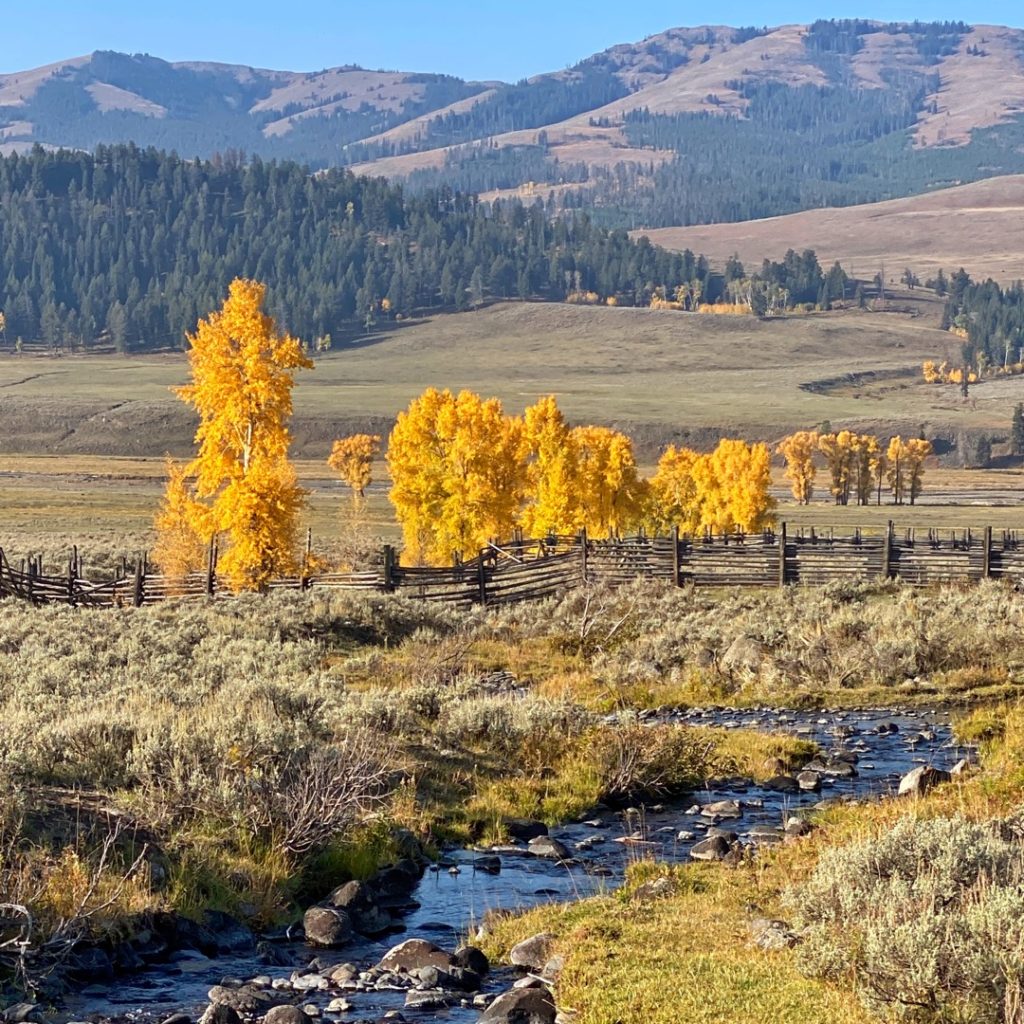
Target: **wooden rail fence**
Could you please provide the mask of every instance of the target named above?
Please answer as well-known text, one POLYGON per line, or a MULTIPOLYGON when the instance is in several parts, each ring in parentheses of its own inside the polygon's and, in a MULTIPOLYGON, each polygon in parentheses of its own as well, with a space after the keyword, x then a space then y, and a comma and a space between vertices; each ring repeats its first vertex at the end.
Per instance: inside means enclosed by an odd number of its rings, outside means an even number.
MULTIPOLYGON (((595 541, 581 535, 492 543, 471 560, 440 568, 401 566, 395 548, 385 545, 375 566, 357 572, 332 572, 274 579, 269 590, 341 590, 402 593, 418 599, 466 604, 495 605, 555 596, 589 583, 619 585, 641 578, 659 579, 681 587, 781 587, 794 584, 821 585, 837 580, 858 581, 893 579, 919 586, 993 578, 1024 579, 1024 544, 1015 531, 911 530, 898 534, 890 523, 886 531, 874 534, 856 530, 847 536, 805 527, 791 531, 784 522, 777 530, 755 535, 705 536, 644 536, 595 541)), ((40 559, 31 558, 15 567, 0 548, 0 598, 12 597, 36 604, 60 603, 81 607, 143 606, 172 599, 227 596, 232 593, 216 571, 216 555, 212 548, 207 569, 178 579, 152 572, 143 558, 101 580, 86 579, 76 550, 64 575, 44 575, 40 559)))

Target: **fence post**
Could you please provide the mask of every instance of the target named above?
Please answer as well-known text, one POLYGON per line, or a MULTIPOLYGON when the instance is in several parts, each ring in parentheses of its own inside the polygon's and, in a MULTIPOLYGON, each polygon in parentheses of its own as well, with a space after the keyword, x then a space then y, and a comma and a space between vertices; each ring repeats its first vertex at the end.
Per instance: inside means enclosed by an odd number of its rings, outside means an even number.
POLYGON ((881 578, 885 580, 889 579, 891 575, 891 558, 894 535, 894 528, 893 521, 889 520, 887 525, 882 556, 882 567, 881 578))
POLYGON ((207 596, 213 596, 215 587, 216 551, 215 538, 211 537, 209 544, 206 580, 206 592, 207 596))
POLYGON ((779 588, 784 588, 787 582, 786 567, 787 531, 787 526, 784 520, 780 525, 778 536, 779 550, 778 573, 778 584, 779 588))
POLYGON ((482 552, 477 558, 478 599, 481 606, 486 606, 487 602, 486 577, 486 567, 482 552))
POLYGON ((144 589, 144 572, 141 556, 136 560, 133 594, 133 606, 140 607, 143 603, 144 589))
POLYGON ((77 553, 77 548, 75 547, 68 564, 67 597, 67 602, 70 607, 74 607, 75 603, 74 594, 75 576, 78 558, 77 553))
POLYGON ((588 562, 588 548, 587 531, 585 527, 580 530, 579 537, 581 552, 582 583, 586 585, 589 581, 588 562))
POLYGON ((991 575, 992 529, 991 526, 984 527, 983 544, 982 579, 988 579, 991 575))
POLYGON ((673 582, 673 587, 681 587, 680 540, 680 533, 678 523, 672 527, 672 560, 673 582))
POLYGON ((395 566, 396 562, 394 545, 386 544, 383 547, 383 590, 386 592, 393 592, 395 588, 395 566))

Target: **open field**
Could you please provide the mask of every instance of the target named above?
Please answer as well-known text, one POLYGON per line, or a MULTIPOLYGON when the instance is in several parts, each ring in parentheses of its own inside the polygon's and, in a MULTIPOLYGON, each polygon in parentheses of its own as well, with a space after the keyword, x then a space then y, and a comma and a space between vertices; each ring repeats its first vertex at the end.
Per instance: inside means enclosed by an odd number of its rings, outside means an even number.
POLYGON ((850 275, 870 280, 884 265, 887 277, 896 281, 908 266, 924 281, 941 269, 948 272, 962 266, 975 278, 991 277, 1005 283, 1024 277, 1024 247, 1021 242, 1024 219, 1024 175, 1009 175, 913 197, 851 207, 822 209, 753 221, 689 227, 675 227, 636 232, 667 248, 699 252, 720 263, 736 252, 747 265, 757 267, 765 257, 775 259, 788 248, 814 248, 824 265, 838 259, 850 275))
MULTIPOLYGON (((497 393, 512 413, 554 391, 570 420, 615 424, 631 432, 647 457, 671 440, 706 446, 725 434, 775 440, 791 430, 828 422, 865 430, 950 436, 962 429, 1006 431, 1014 404, 1024 398, 1024 379, 979 386, 965 405, 955 388, 927 387, 918 380, 922 359, 948 357, 956 348, 956 339, 938 329, 939 304, 920 296, 915 313, 844 311, 759 321, 746 317, 715 317, 667 311, 506 302, 477 312, 439 316, 389 327, 319 357, 315 371, 300 374, 295 392, 295 452, 301 457, 325 457, 333 438, 360 428, 386 432, 395 414, 428 385, 497 393)), ((160 457, 166 452, 183 455, 190 450, 193 422, 168 388, 185 380, 187 364, 181 355, 126 358, 111 356, 46 357, 0 356, 0 449, 5 453, 97 454, 160 457)))

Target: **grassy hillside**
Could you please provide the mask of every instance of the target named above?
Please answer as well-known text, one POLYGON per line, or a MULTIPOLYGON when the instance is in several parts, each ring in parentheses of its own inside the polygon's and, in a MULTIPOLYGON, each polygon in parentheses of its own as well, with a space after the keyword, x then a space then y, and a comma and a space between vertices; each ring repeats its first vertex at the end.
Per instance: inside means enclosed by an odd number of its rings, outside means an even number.
POLYGON ((884 266, 887 278, 898 280, 908 266, 922 279, 963 266, 975 279, 993 278, 1004 283, 1024 278, 1024 248, 1019 229, 1024 208, 1024 175, 1008 175, 915 197, 850 207, 813 210, 791 215, 737 223, 654 229, 641 232, 658 245, 701 252, 717 263, 736 253, 751 270, 786 248, 814 248, 824 265, 838 259, 852 276, 870 280, 884 266))

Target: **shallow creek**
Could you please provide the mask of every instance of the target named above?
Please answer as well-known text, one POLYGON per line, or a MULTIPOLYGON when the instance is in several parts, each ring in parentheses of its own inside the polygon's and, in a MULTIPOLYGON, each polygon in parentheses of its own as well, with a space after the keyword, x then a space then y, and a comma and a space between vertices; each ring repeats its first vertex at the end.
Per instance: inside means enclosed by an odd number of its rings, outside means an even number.
MULTIPOLYGON (((818 742, 824 751, 840 749, 857 754, 856 774, 850 778, 822 776, 820 792, 781 793, 741 780, 721 780, 679 802, 620 811, 603 810, 587 820, 551 829, 551 835, 565 844, 579 861, 571 866, 528 854, 500 849, 501 871, 493 875, 472 867, 481 851, 453 850, 427 872, 412 897, 419 906, 404 917, 405 932, 375 940, 359 939, 339 951, 319 952, 295 941, 280 944, 283 966, 270 967, 255 954, 207 958, 191 954, 116 981, 83 988, 66 1004, 69 1015, 77 1020, 121 1018, 161 1020, 180 1010, 196 1019, 207 1003, 207 990, 224 979, 287 978, 293 969, 306 967, 315 956, 320 967, 351 962, 361 969, 374 965, 393 944, 407 938, 425 938, 450 951, 467 938, 488 909, 528 909, 544 902, 582 898, 620 885, 627 863, 641 856, 671 862, 688 860, 690 848, 705 837, 712 822, 694 811, 695 805, 727 800, 741 801, 741 817, 718 822, 719 827, 736 832, 743 843, 773 842, 788 816, 824 801, 894 792, 902 775, 925 762, 948 770, 966 751, 953 742, 947 715, 940 711, 881 710, 796 712, 773 709, 739 710, 715 708, 674 713, 653 721, 787 732, 818 742)), ((473 1023, 482 1011, 466 1006, 421 1012, 405 1010, 404 992, 345 992, 352 1009, 324 1017, 329 1021, 378 1021, 387 1011, 402 1010, 409 1019, 473 1023)), ((516 975, 496 968, 485 981, 485 993, 506 989, 516 975)), ((323 1009, 338 992, 312 992, 300 998, 323 1009)))

